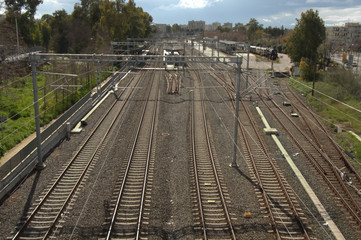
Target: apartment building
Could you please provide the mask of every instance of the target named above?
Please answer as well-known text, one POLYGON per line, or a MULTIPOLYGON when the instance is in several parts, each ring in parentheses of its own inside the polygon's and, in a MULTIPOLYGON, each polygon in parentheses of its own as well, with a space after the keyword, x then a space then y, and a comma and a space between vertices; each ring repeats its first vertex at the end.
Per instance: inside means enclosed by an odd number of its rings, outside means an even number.
POLYGON ((355 45, 357 44, 361 44, 361 24, 357 23, 347 23, 343 26, 337 26, 327 27, 326 30, 326 39, 332 44, 334 49, 338 48, 346 51, 349 50, 354 50, 355 45))
POLYGON ((204 31, 205 29, 205 21, 197 21, 191 20, 193 21, 188 21, 188 29, 191 30, 199 30, 204 31))

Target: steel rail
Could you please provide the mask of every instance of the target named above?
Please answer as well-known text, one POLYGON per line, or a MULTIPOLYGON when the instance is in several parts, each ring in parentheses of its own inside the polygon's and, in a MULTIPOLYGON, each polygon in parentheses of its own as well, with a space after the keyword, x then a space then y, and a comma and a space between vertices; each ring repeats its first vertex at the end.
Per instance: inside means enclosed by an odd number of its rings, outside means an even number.
MULTIPOLYGON (((121 186, 116 202, 112 216, 109 228, 108 227, 107 235, 105 239, 107 240, 111 239, 111 234, 113 230, 115 223, 116 218, 124 191, 127 180, 128 175, 131 167, 133 156, 134 156, 138 140, 141 130, 150 95, 151 91, 151 87, 153 82, 151 82, 147 94, 146 100, 144 104, 140 119, 135 136, 132 147, 130 155, 128 159, 127 166, 123 177, 121 186)), ((144 176, 147 176, 149 168, 151 142, 148 147, 148 150, 146 162, 146 171, 144 176)), ((140 235, 141 216, 139 216, 138 221, 137 228, 136 239, 139 239, 140 235)), ((142 193, 142 200, 141 204, 143 206, 145 191, 146 178, 144 178, 144 181, 142 193)), ((155 116, 153 116, 152 125, 151 130, 152 128, 151 136, 153 136, 154 124, 155 120, 155 116)), ((142 206, 141 207, 140 211, 142 211, 142 206)), ((156 106, 154 110, 156 112, 156 106)))
MULTIPOLYGON (((244 101, 241 101, 243 108, 244 108, 249 120, 256 135, 259 143, 265 155, 267 160, 271 167, 279 184, 292 211, 294 218, 299 226, 300 229, 303 233, 305 239, 311 239, 307 232, 306 228, 301 219, 295 206, 292 201, 284 184, 279 173, 274 164, 271 160, 271 158, 268 153, 264 142, 261 138, 258 131, 253 118, 250 113, 248 108, 244 103, 244 101)), ((263 187, 262 179, 260 175, 254 159, 247 135, 245 132, 244 127, 241 123, 239 119, 238 120, 239 126, 250 158, 252 166, 255 172, 255 175, 259 184, 260 189, 262 193, 263 198, 271 218, 272 226, 277 236, 277 239, 281 239, 282 237, 279 231, 276 226, 276 222, 273 214, 274 214, 268 200, 267 193, 264 186, 263 187)), ((215 80, 221 85, 223 84, 217 79, 221 79, 226 85, 224 89, 231 99, 233 97, 230 86, 223 78, 216 74, 215 80)), ((234 109, 234 103, 232 100, 232 105, 234 109)))
MULTIPOLYGON (((343 190, 353 206, 357 211, 356 213, 342 195, 336 188, 329 178, 326 174, 324 169, 320 172, 322 177, 331 188, 334 192, 341 200, 343 204, 357 222, 361 227, 361 219, 357 212, 361 213, 360 207, 354 201, 352 196, 339 175, 335 170, 335 166, 329 160, 328 156, 326 156, 324 152, 320 151, 315 145, 305 134, 287 115, 272 99, 272 103, 283 113, 301 134, 318 153, 330 164, 332 172, 343 190)), ((306 154, 307 158, 311 161, 316 161, 303 147, 285 125, 274 112, 270 110, 271 113, 277 120, 291 137, 299 148, 306 154)), ((271 109, 269 105, 262 99, 262 100, 267 107, 271 109)))
POLYGON ((158 102, 159 90, 158 90, 154 108, 152 121, 151 126, 149 141, 148 151, 147 156, 147 161, 145 173, 144 178, 143 189, 142 194, 140 207, 141 207, 139 214, 138 222, 137 227, 137 233, 136 238, 137 240, 140 239, 141 221, 143 215, 143 211, 145 198, 145 193, 147 181, 149 173, 149 164, 151 157, 151 149, 153 145, 153 139, 155 123, 156 119, 156 115, 158 104, 158 102))
MULTIPOLYGON (((276 168, 274 164, 271 160, 271 158, 266 150, 266 147, 264 142, 261 138, 258 131, 253 118, 250 113, 248 108, 245 105, 243 101, 241 101, 242 104, 255 132, 259 142, 261 144, 267 159, 272 168, 273 171, 280 185, 288 203, 292 210, 292 213, 298 224, 301 230, 304 234, 305 235, 305 239, 310 239, 310 237, 307 232, 306 228, 303 223, 294 204, 293 203, 289 194, 288 193, 286 188, 281 178, 279 173, 276 168)), ((253 155, 252 157, 253 161, 254 161, 253 155)), ((251 155, 252 155, 250 151, 249 153, 251 155)))
MULTIPOLYGON (((318 147, 324 151, 329 158, 335 165, 337 173, 341 176, 341 180, 347 183, 346 187, 352 188, 353 192, 350 191, 350 194, 356 194, 355 201, 355 206, 360 204, 361 199, 357 197, 361 197, 361 181, 360 176, 357 172, 353 165, 350 163, 334 140, 312 111, 306 106, 304 102, 300 100, 287 84, 289 90, 292 96, 296 99, 297 103, 292 102, 294 109, 298 112, 300 116, 306 116, 302 118, 303 122, 305 123, 309 130, 318 147), (322 140, 322 137, 326 137, 323 139, 334 147, 330 147, 327 143, 321 144, 320 139, 322 140), (320 133, 319 135, 314 131, 319 131, 320 133), (308 117, 309 121, 305 121, 308 117), (310 124, 309 122, 310 121, 314 124, 310 124), (300 108, 304 109, 302 112, 300 108), (315 121, 310 118, 312 117, 315 121), (309 114, 307 117, 307 112, 309 114), (324 146, 328 146, 327 148, 324 146), (348 179, 352 179, 351 181, 348 179), (356 201, 359 200, 359 202, 356 201)), ((282 93, 285 98, 291 101, 290 97, 283 93, 282 93)))
MULTIPOLYGON (((228 210, 225 198, 223 192, 220 181, 217 171, 215 163, 215 160, 213 156, 213 152, 211 146, 207 123, 206 118, 207 120, 206 114, 203 97, 202 97, 205 93, 201 92, 201 104, 202 108, 203 122, 205 131, 205 135, 207 140, 207 144, 208 150, 212 165, 213 172, 217 185, 218 190, 221 200, 222 204, 227 220, 231 234, 233 239, 236 239, 236 237, 232 223, 229 211, 228 210)), ((201 78, 198 73, 197 75, 200 81, 201 78)))
MULTIPOLYGON (((68 170, 80 154, 81 152, 89 142, 111 111, 117 102, 118 101, 114 101, 114 102, 108 110, 97 123, 95 127, 80 147, 78 151, 70 161, 63 171, 59 176, 34 209, 30 215, 12 238, 13 239, 20 239, 21 235, 25 230, 35 216, 35 215, 41 208, 45 202, 49 197, 68 170)), ((94 158, 94 157, 107 135, 106 133, 93 153, 88 163, 83 171, 79 177, 75 185, 61 208, 61 212, 58 213, 52 223, 45 235, 42 239, 46 239, 49 235, 52 229, 57 221, 61 215, 61 213, 65 208, 69 202, 72 196, 79 185, 94 158)), ((118 113, 109 126, 107 132, 108 134, 123 108, 118 109, 118 113)), ((128 85, 131 83, 129 81, 128 85)))
POLYGON ((280 111, 289 121, 306 140, 315 150, 326 162, 330 167, 332 172, 345 194, 348 199, 356 210, 356 213, 342 195, 336 188, 327 175, 326 171, 314 157, 307 151, 304 148, 299 142, 299 140, 290 132, 289 128, 286 127, 284 122, 279 118, 279 116, 272 111, 270 106, 264 100, 259 92, 256 92, 259 96, 261 100, 264 104, 269 110, 269 111, 281 125, 289 135, 295 143, 305 155, 316 169, 321 175, 321 176, 341 201, 345 207, 358 224, 361 227, 361 219, 358 213, 361 213, 360 207, 356 203, 351 194, 345 185, 340 176, 336 171, 336 167, 325 153, 319 149, 313 141, 309 139, 306 135, 284 111, 280 107, 271 97, 270 99, 275 107, 280 110, 280 111))
MULTIPOLYGON (((354 167, 343 154, 340 148, 335 141, 330 135, 323 125, 313 112, 313 111, 310 110, 308 106, 306 106, 304 102, 295 94, 293 90, 292 91, 287 83, 287 85, 288 89, 291 93, 294 98, 302 105, 304 109, 306 109, 315 120, 318 125, 327 137, 339 154, 342 158, 342 160, 350 171, 355 174, 355 176, 359 182, 361 182, 361 178, 359 174, 357 172, 354 167)), ((317 142, 319 147, 322 148, 324 147, 317 140, 317 135, 313 133, 312 135, 317 142)), ((282 93, 285 98, 289 99, 289 97, 284 93, 282 93)), ((301 111, 298 111, 302 116, 301 111)))
POLYGON ((196 149, 195 130, 195 121, 194 107, 195 103, 194 98, 194 90, 193 92, 192 100, 191 119, 191 126, 192 146, 192 152, 193 164, 194 172, 196 187, 197 194, 198 206, 200 213, 201 222, 203 231, 203 236, 204 240, 208 240, 206 228, 205 218, 203 210, 201 193, 198 175, 198 172, 196 158, 196 149))
MULTIPOLYGON (((261 178, 256 166, 255 165, 255 161, 253 160, 253 156, 251 153, 250 155, 251 151, 248 141, 245 141, 245 144, 250 157, 252 159, 251 163, 254 170, 254 173, 258 182, 260 190, 261 190, 262 194, 266 207, 271 219, 272 227, 275 232, 277 236, 277 239, 281 239, 281 236, 279 231, 276 227, 276 221, 273 216, 271 207, 268 200, 267 196, 262 183, 261 178)), ((238 124, 240 128, 243 139, 246 139, 245 133, 242 125, 239 119, 238 120, 238 124)), ((230 99, 234 99, 233 97, 233 93, 231 92, 229 88, 224 87, 225 92, 227 93, 230 98, 230 99)), ((234 101, 231 102, 233 109, 235 109, 235 105, 234 101)), ((220 78, 229 87, 230 87, 226 82, 224 79, 220 78)), ((217 78, 214 79, 217 81, 221 86, 221 84, 217 78)))
MULTIPOLYGON (((302 120, 309 130, 318 147, 323 150, 324 154, 328 157, 324 160, 326 160, 326 164, 328 164, 333 174, 341 175, 339 179, 343 182, 346 181, 347 185, 344 184, 345 188, 350 194, 351 200, 356 209, 358 208, 357 197, 361 197, 361 190, 358 189, 354 180, 356 180, 357 184, 360 185, 360 180, 359 176, 357 172, 353 171, 353 166, 349 165, 347 161, 342 153, 339 148, 331 138, 328 133, 323 131, 323 129, 320 130, 322 136, 320 134, 318 139, 316 132, 308 121, 306 121, 305 117, 302 117, 302 120), (328 144, 321 144, 319 139, 323 136, 326 137, 326 141, 330 141, 333 146, 333 149, 323 147, 328 144), (346 175, 352 179, 351 182, 345 177, 343 177, 343 174, 346 175), (336 150, 336 153, 326 152, 330 150, 335 150, 336 150), (350 192, 347 187, 351 188, 356 192, 350 192), (357 196, 355 199, 352 195, 352 193, 356 194, 357 196), (343 169, 347 169, 347 172, 343 169)), ((299 112, 300 109, 294 105, 293 106, 301 117, 302 116, 306 114, 299 112)), ((312 116, 312 112, 310 112, 312 116)))

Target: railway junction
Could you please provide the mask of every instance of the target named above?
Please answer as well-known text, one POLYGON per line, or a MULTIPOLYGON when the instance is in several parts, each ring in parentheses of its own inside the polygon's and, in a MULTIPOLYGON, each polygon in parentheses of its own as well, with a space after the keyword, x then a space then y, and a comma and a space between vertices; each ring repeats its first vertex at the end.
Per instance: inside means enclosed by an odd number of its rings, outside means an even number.
MULTIPOLYGON (((262 70, 244 68, 245 59, 241 57, 219 56, 207 56, 198 46, 181 43, 175 48, 182 53, 166 55, 162 44, 150 46, 146 55, 78 55, 32 54, 33 65, 43 61, 87 61, 121 63, 123 67, 113 75, 103 89, 100 82, 94 94, 99 97, 82 119, 87 124, 77 133, 72 133, 69 139, 61 142, 44 158, 38 156, 34 163, 45 163, 46 167, 40 171, 32 171, 11 192, 4 200, 0 208, 1 222, 0 234, 5 239, 250 239, 358 239, 361 235, 361 178, 343 152, 333 140, 319 118, 288 85, 285 78, 271 78, 262 70)), ((37 146, 41 153, 42 143, 40 138, 37 146)))

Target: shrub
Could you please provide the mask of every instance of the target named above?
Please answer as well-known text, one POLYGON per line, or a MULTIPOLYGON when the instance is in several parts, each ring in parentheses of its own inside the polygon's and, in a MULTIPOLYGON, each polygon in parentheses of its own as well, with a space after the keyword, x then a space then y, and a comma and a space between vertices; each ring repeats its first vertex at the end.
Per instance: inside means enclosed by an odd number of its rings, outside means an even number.
POLYGON ((335 69, 331 69, 330 71, 322 73, 321 76, 321 81, 329 84, 333 86, 334 86, 335 90, 337 89, 335 98, 339 100, 349 99, 350 95, 355 97, 360 100, 361 100, 361 77, 355 75, 350 71, 341 68, 337 68, 335 69))
POLYGON ((312 81, 313 77, 313 65, 311 61, 307 58, 302 58, 300 64, 301 78, 306 81, 312 81))

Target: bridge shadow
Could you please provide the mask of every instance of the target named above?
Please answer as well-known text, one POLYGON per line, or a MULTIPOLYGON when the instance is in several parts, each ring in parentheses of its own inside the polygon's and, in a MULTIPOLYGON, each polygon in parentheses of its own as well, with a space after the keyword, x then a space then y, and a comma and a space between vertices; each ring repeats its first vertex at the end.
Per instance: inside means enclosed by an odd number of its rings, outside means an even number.
MULTIPOLYGON (((25 203, 23 209, 20 219, 20 220, 17 226, 16 231, 18 231, 27 219, 30 213, 29 210, 30 210, 33 203, 35 192, 38 185, 41 173, 41 171, 34 170, 32 173, 33 175, 35 171, 35 176, 29 193, 25 203)), ((27 179, 29 179, 29 177, 24 178, 27 179)), ((20 184, 22 184, 21 182, 20 184)))

